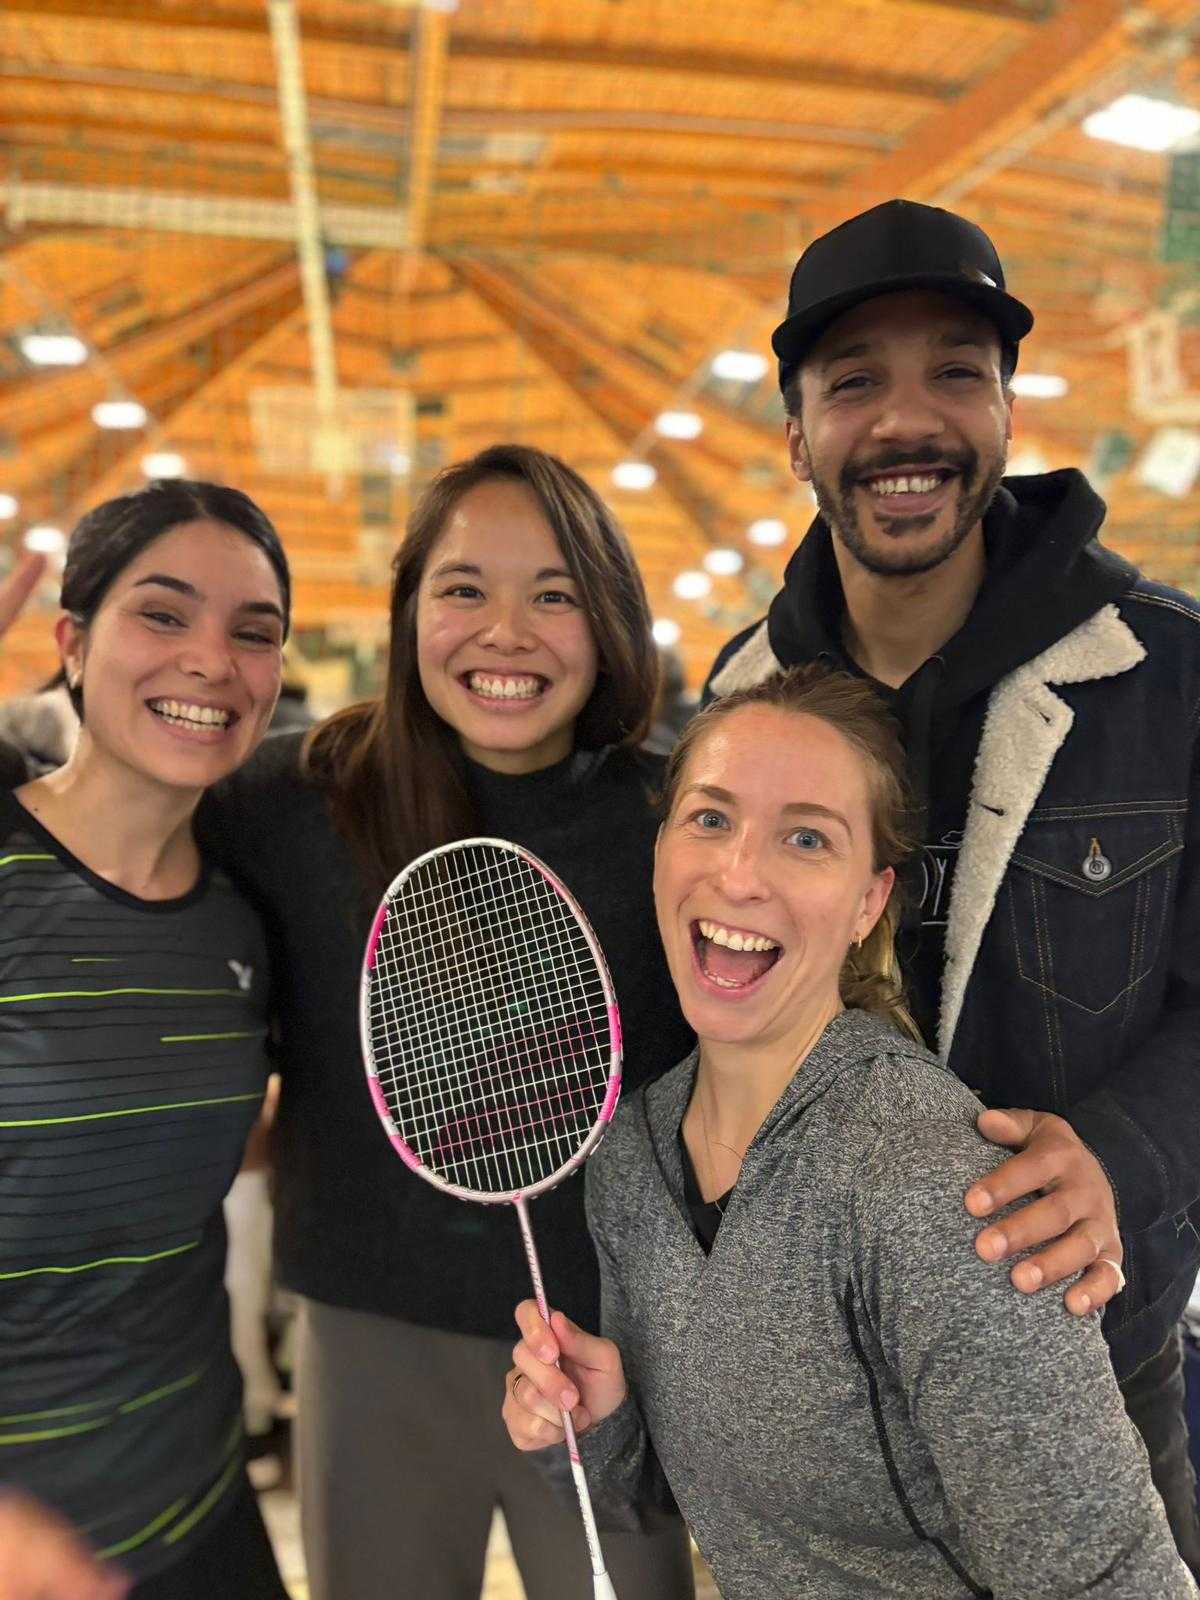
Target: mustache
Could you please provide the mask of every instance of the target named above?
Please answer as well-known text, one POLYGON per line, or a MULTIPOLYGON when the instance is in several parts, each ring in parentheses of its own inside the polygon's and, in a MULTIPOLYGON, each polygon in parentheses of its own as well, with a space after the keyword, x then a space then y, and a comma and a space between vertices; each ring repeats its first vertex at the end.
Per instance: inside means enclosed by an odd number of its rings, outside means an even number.
POLYGON ((869 460, 852 460, 844 463, 840 476, 840 485, 843 491, 850 491, 862 478, 886 474, 901 469, 911 470, 924 466, 934 468, 947 467, 958 473, 967 482, 974 477, 978 464, 978 454, 970 449, 939 451, 925 447, 900 453, 896 451, 881 454, 869 460))

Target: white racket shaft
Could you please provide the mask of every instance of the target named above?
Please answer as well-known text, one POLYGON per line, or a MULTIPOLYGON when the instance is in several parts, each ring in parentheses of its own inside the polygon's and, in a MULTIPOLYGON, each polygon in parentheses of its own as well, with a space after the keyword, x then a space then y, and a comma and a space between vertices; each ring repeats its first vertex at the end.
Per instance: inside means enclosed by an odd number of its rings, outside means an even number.
MULTIPOLYGON (((565 1436, 564 1441, 569 1457, 592 1568, 595 1600, 618 1600, 606 1571, 584 1469, 580 1457, 573 1423, 569 1411, 561 1407, 561 1414, 565 1436)), ((515 1203, 539 1312, 549 1328, 550 1316, 537 1253, 526 1203, 519 1197, 515 1203)))

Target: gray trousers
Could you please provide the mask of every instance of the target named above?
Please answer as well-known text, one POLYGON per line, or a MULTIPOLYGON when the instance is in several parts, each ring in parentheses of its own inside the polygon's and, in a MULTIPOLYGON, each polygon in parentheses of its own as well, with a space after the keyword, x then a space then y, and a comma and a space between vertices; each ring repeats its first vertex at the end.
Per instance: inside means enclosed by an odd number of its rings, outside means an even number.
MULTIPOLYGON (((577 1508, 550 1488, 531 1459, 513 1448, 500 1417, 504 1376, 511 1365, 511 1343, 422 1328, 394 1319, 302 1300, 297 1368, 299 1480, 303 1537, 311 1600, 479 1600, 493 1511, 501 1508, 528 1600, 592 1600, 591 1571, 577 1508)), ((604 1534, 602 1542, 610 1577, 621 1600, 692 1600, 694 1592, 688 1537, 680 1518, 649 1534, 604 1534)))

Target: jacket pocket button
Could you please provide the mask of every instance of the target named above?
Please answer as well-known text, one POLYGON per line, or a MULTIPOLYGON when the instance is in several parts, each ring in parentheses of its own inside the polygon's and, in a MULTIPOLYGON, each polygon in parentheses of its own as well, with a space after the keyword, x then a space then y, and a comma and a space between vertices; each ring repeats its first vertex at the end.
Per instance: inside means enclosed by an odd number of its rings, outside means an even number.
POLYGON ((1093 837, 1088 855, 1081 865, 1082 874, 1092 882, 1103 882, 1111 876, 1112 864, 1102 852, 1099 840, 1093 837))

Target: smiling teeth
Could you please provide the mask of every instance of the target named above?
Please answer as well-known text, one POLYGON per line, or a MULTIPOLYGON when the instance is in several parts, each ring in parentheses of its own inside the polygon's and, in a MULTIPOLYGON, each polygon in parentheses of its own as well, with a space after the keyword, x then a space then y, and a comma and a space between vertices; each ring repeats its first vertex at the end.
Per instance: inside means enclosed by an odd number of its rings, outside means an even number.
POLYGON ((226 710, 170 700, 150 701, 151 709, 165 720, 182 726, 195 727, 226 727, 230 720, 230 713, 226 710))
POLYGON ((518 678, 489 676, 481 673, 471 673, 468 678, 468 684, 472 692, 491 698, 500 699, 532 699, 541 693, 541 682, 534 678, 518 678))
POLYGON ((933 492, 940 484, 942 480, 939 476, 933 475, 917 476, 910 476, 874 479, 870 481, 873 492, 879 495, 890 495, 904 493, 920 494, 933 492))
POLYGON ((763 952, 779 948, 778 943, 764 936, 734 932, 716 923, 700 920, 699 925, 701 935, 712 943, 730 948, 736 951, 750 951, 763 952))

